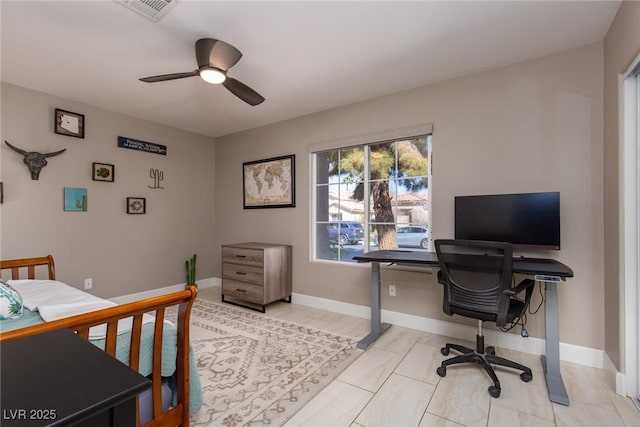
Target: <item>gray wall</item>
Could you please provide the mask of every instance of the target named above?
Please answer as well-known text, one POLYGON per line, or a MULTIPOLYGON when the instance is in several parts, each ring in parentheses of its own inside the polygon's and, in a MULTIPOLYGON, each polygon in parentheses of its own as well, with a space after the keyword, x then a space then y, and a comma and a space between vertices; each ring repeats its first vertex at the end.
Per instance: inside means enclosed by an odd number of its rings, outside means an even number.
POLYGON ((619 127, 619 98, 618 93, 619 75, 625 72, 640 51, 640 2, 623 1, 604 41, 605 51, 604 116, 604 213, 605 249, 604 253, 605 265, 605 329, 612 332, 606 334, 605 350, 618 369, 624 369, 620 334, 615 332, 620 330, 622 310, 620 299, 624 292, 619 275, 620 268, 619 237, 619 161, 620 148, 618 131, 619 127))
POLYGON ((213 139, 169 127, 124 116, 116 113, 3 83, 1 108, 2 139, 28 151, 51 152, 66 148, 66 152, 50 159, 37 182, 31 179, 21 155, 9 149, 3 142, 0 151, 0 180, 4 182, 4 202, 1 206, 1 258, 8 259, 51 254, 55 256, 58 279, 82 288, 84 278, 94 278, 94 295, 108 297, 123 295, 185 282, 184 260, 195 252, 199 255, 197 278, 213 277, 214 237, 213 233, 215 192, 214 185, 215 144, 213 139), (59 108, 83 114, 86 120, 85 139, 80 139, 53 133, 54 108, 59 108), (88 212, 63 212, 63 191, 64 187, 88 188, 88 212), (120 148, 116 144, 119 135, 168 146, 168 155, 164 156, 120 148), (94 161, 115 165, 115 181, 111 183, 91 181, 91 166, 94 161), (124 199, 128 196, 147 197, 147 211, 146 215, 126 215, 124 199), (149 168, 157 168, 164 171, 163 189, 150 189, 149 168))
MULTIPOLYGON (((195 251, 200 255, 198 278, 220 276, 220 244, 252 240, 288 243, 294 245, 294 292, 368 306, 368 266, 310 262, 309 146, 326 141, 430 122, 434 124, 434 237, 453 235, 453 196, 460 194, 525 191, 562 191, 562 251, 542 254, 560 259, 573 267, 577 277, 560 287, 562 341, 602 349, 619 365, 619 287, 617 273, 617 76, 640 49, 637 23, 640 12, 639 3, 624 2, 604 42, 543 58, 315 114, 218 139, 215 147, 212 139, 2 83, 2 137, 19 146, 43 152, 67 148, 67 152, 51 160, 38 181, 31 181, 19 155, 4 146, 0 149, 0 178, 5 184, 5 202, 0 207, 0 255, 3 259, 52 253, 56 256, 59 278, 79 287, 85 277, 93 277, 96 295, 111 297, 184 282, 182 261, 195 251), (242 162, 292 153, 297 155, 297 207, 292 209, 242 210, 242 162), (86 114, 88 132, 83 140, 53 134, 53 109, 57 107, 86 114), (62 187, 86 187, 89 191, 89 211, 83 214, 62 212, 62 187), (116 148, 118 134, 169 146, 167 158, 116 148), (90 167, 92 160, 116 164, 115 183, 91 182, 90 167), (147 196, 148 213, 142 217, 124 214, 125 196, 147 196), (165 190, 149 190, 148 168, 155 167, 165 170, 165 190)), ((384 282, 399 284, 397 298, 383 297, 383 306, 391 310, 441 319, 441 291, 431 278, 421 273, 384 273, 384 282)), ((541 314, 530 319, 532 336, 544 337, 541 314)))
MULTIPOLYGON (((433 229, 435 239, 453 236, 453 199, 454 195, 540 191, 561 191, 562 251, 543 252, 539 255, 557 258, 574 268, 575 278, 560 286, 560 341, 598 349, 604 349, 603 191, 603 43, 598 43, 558 54, 323 112, 216 139, 216 274, 220 273, 219 244, 246 241, 260 241, 292 244, 294 249, 293 289, 297 293, 363 305, 369 305, 369 266, 310 261, 309 146, 337 139, 427 123, 434 124, 433 229), (297 207, 288 209, 242 210, 242 162, 288 154, 296 154, 297 207)), ((385 272, 382 282, 398 284, 396 298, 383 296, 383 308, 413 315, 459 321, 442 314, 441 290, 432 277, 419 273, 385 272)), ((530 316, 529 331, 533 336, 544 337, 543 315, 530 316)))

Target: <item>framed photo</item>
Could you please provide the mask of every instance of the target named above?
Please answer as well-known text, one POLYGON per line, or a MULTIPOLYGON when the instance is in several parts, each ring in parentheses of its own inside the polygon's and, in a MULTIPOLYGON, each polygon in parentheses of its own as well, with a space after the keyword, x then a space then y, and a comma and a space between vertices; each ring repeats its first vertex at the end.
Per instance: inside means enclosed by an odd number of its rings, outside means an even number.
POLYGON ((71 112, 59 109, 55 109, 55 133, 78 138, 84 138, 85 132, 85 116, 81 114, 71 112))
POLYGON ((243 209, 272 208, 295 207, 295 155, 283 156, 243 163, 243 209))
POLYGON ((146 214, 146 198, 138 197, 126 197, 126 206, 127 214, 146 214))
POLYGON ((72 211, 83 212, 87 211, 87 189, 81 188, 64 188, 64 211, 72 211))
POLYGON ((114 182, 114 165, 102 163, 94 162, 92 164, 92 180, 99 181, 114 182))

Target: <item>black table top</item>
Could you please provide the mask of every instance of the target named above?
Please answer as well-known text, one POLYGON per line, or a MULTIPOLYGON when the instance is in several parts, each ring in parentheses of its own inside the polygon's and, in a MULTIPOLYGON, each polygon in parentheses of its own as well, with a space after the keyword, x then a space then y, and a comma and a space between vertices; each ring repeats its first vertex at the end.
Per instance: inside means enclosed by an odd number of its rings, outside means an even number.
MULTIPOLYGON (((428 265, 437 267, 439 264, 436 252, 409 251, 401 250, 381 250, 368 252, 362 255, 354 256, 353 259, 359 262, 377 262, 399 264, 411 264, 428 265)), ((531 275, 547 275, 558 276, 564 278, 573 277, 573 272, 571 268, 560 262, 554 259, 542 258, 530 258, 517 256, 513 258, 513 266, 512 268, 514 273, 531 275)))
POLYGON ((68 425, 121 403, 150 387, 149 380, 87 341, 67 329, 61 329, 1 344, 1 364, 0 423, 3 427, 16 426, 55 426, 68 425))

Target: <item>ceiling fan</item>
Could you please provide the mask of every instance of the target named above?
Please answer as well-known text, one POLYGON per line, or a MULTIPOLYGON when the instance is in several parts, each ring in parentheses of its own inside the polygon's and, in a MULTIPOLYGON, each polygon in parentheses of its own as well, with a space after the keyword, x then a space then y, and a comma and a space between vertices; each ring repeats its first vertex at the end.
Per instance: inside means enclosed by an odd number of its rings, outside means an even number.
POLYGON ((249 87, 236 79, 227 76, 227 71, 241 59, 242 53, 235 47, 223 41, 211 38, 198 39, 195 45, 196 56, 198 67, 195 71, 168 74, 146 77, 138 79, 144 82, 151 83, 197 76, 199 75, 205 81, 212 84, 221 84, 240 99, 252 106, 258 105, 266 99, 249 87))

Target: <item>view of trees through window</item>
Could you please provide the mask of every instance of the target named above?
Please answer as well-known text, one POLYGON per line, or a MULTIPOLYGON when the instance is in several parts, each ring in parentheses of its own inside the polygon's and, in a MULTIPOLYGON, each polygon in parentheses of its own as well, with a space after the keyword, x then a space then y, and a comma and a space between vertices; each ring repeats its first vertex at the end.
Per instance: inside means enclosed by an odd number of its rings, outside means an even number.
POLYGON ((352 262, 352 257, 370 250, 406 248, 413 250, 429 250, 431 242, 430 209, 431 135, 375 143, 314 153, 315 187, 315 259, 322 259, 352 262))

